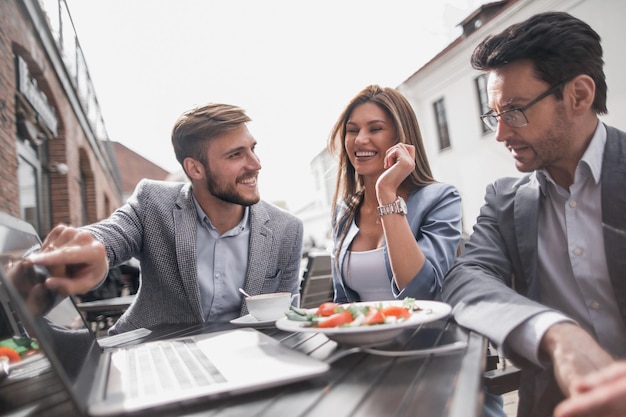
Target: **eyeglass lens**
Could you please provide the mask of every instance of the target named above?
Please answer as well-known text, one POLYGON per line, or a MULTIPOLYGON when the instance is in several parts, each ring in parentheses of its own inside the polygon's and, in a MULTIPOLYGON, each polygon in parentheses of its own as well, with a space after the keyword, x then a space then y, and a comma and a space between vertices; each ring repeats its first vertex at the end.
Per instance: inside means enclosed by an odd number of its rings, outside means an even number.
POLYGON ((512 109, 504 111, 498 114, 491 112, 481 116, 481 118, 487 127, 492 131, 496 131, 498 124, 500 118, 507 126, 516 128, 525 126, 528 124, 528 120, 525 114, 525 110, 527 110, 534 105, 556 91, 566 81, 562 81, 553 86, 522 107, 512 109))

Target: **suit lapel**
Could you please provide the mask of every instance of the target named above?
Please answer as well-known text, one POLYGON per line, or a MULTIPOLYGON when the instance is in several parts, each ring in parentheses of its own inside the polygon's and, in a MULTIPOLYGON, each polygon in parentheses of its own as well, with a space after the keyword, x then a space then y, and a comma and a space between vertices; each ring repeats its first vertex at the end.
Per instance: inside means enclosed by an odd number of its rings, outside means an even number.
POLYGON ((604 152, 601 181, 602 193, 602 207, 603 229, 606 257, 609 274, 617 302, 624 321, 626 324, 626 185, 626 137, 617 130, 607 126, 607 139, 604 152))
POLYGON ((520 262, 523 273, 523 277, 516 277, 516 290, 534 300, 539 300, 539 284, 538 280, 532 278, 537 276, 538 258, 537 244, 538 242, 538 221, 539 199, 540 192, 538 182, 534 173, 529 182, 519 188, 515 196, 514 215, 514 221, 517 238, 520 262))
POLYGON ((262 204, 258 203, 250 207, 250 237, 248 263, 245 286, 245 290, 250 294, 257 294, 263 291, 264 278, 268 275, 266 273, 268 266, 269 252, 272 248, 273 232, 266 225, 269 220, 269 215, 262 204))
POLYGON ((191 194, 191 187, 184 187, 181 192, 176 204, 177 207, 173 210, 174 223, 176 240, 176 255, 183 286, 185 290, 189 304, 197 315, 202 318, 202 310, 200 302, 200 295, 199 284, 197 278, 197 252, 196 248, 197 226, 197 215, 191 194))

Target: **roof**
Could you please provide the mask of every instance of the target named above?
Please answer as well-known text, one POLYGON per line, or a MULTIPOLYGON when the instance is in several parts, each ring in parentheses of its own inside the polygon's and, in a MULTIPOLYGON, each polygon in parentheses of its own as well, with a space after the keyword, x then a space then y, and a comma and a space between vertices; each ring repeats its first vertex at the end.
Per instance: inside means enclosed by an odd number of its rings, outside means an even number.
POLYGON ((118 142, 111 141, 114 148, 120 175, 122 186, 122 190, 125 194, 133 192, 138 182, 142 179, 165 180, 170 174, 170 172, 157 165, 118 142))
POLYGON ((410 80, 426 68, 434 64, 443 56, 456 47, 467 38, 472 35, 475 30, 494 18, 500 13, 520 0, 501 0, 484 4, 479 7, 475 10, 458 25, 463 28, 463 33, 454 40, 405 80, 402 84, 410 80))

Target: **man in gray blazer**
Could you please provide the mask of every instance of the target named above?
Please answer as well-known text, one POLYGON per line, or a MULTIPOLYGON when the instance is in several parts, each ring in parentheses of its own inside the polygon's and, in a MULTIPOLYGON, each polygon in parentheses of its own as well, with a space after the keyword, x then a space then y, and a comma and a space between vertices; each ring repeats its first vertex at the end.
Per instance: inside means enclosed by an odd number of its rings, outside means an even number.
POLYGON ((483 334, 500 347, 522 369, 518 417, 601 415, 626 415, 626 377, 584 385, 581 378, 610 367, 626 355, 626 133, 600 123, 597 115, 606 113, 606 87, 599 35, 585 23, 565 13, 542 13, 486 38, 472 54, 472 67, 488 72, 488 94, 491 111, 480 117, 511 153, 519 170, 528 174, 520 178, 502 178, 487 187, 485 201, 469 241, 443 282, 443 299, 454 306, 454 317, 460 324, 483 334), (593 396, 605 394, 600 402, 593 396), (569 401, 556 407, 567 396, 569 401))
POLYGON ((200 323, 210 321, 227 321, 248 312, 239 287, 251 295, 274 292, 298 293, 303 231, 302 221, 291 214, 260 199, 257 184, 260 162, 255 152, 256 141, 247 128, 248 116, 238 107, 222 104, 210 104, 187 111, 177 120, 172 133, 172 142, 177 159, 191 182, 181 183, 142 180, 130 199, 107 219, 80 229, 60 225, 51 231, 45 240, 40 253, 31 258, 34 262, 48 265, 52 275, 46 285, 64 294, 82 294, 100 283, 109 265, 117 265, 133 257, 141 262, 142 280, 135 301, 109 332, 113 334, 144 327, 149 328, 164 324, 200 323))

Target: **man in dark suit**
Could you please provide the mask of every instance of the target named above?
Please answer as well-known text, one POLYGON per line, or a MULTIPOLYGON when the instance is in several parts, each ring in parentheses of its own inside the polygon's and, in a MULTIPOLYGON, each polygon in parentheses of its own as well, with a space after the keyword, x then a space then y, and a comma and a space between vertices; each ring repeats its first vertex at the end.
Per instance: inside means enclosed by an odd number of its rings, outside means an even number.
POLYGON ((182 183, 142 180, 128 202, 103 221, 78 229, 60 225, 53 229, 45 239, 40 253, 30 258, 33 262, 48 265, 52 276, 47 281, 47 286, 64 294, 80 294, 97 286, 106 274, 107 265, 115 266, 135 256, 140 262, 142 276, 139 290, 132 305, 109 332, 113 334, 143 327, 150 328, 163 324, 198 323, 213 321, 228 321, 248 312, 239 287, 249 293, 298 292, 303 233, 302 221, 290 213, 260 199, 257 184, 260 162, 255 152, 256 141, 247 128, 248 116, 239 107, 223 104, 210 104, 187 111, 177 121, 171 134, 174 151, 190 182, 182 183))
MULTIPOLYGON (((460 324, 486 335, 522 368, 518 417, 552 416, 556 406, 566 397, 579 403, 562 416, 601 415, 613 407, 617 415, 625 415, 626 378, 610 380, 582 388, 581 378, 612 366, 616 360, 626 358, 626 134, 599 121, 598 115, 606 112, 606 87, 600 38, 587 24, 566 13, 551 12, 537 15, 486 38, 472 54, 472 67, 488 72, 488 94, 491 111, 480 117, 509 150, 519 171, 528 173, 521 178, 503 178, 489 185, 474 231, 463 252, 444 280, 443 299, 454 306, 454 316, 460 324), (609 393, 601 402, 592 399, 603 390, 609 393)), ((566 412, 563 405, 556 413, 566 412)))

